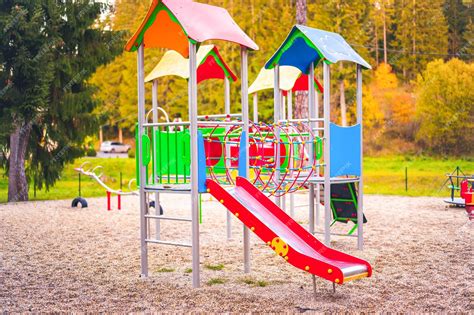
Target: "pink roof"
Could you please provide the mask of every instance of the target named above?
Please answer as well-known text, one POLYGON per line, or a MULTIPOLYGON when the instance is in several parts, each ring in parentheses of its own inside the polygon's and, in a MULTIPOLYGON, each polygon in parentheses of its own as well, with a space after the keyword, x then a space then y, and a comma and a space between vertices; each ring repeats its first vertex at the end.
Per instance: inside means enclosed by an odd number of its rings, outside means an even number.
MULTIPOLYGON (((154 47, 166 47, 173 46, 174 49, 182 53, 187 49, 187 47, 178 47, 181 49, 176 49, 174 41, 180 41, 180 36, 187 36, 187 38, 200 42, 208 40, 223 40, 236 43, 252 49, 257 50, 258 46, 235 22, 228 12, 223 8, 196 2, 189 0, 153 0, 153 1, 145 18, 137 31, 134 35, 128 42, 125 49, 129 51, 134 51, 143 42, 147 48, 154 47), (169 16, 173 20, 177 20, 183 33, 172 36, 158 46, 157 42, 145 33, 150 30, 158 35, 158 33, 166 32, 166 30, 155 31, 161 26, 167 27, 170 23, 162 23, 159 25, 152 26, 152 24, 161 22, 159 18, 157 20, 157 12, 162 11, 165 6, 173 16, 169 16)), ((185 46, 183 43, 179 46, 185 46)))

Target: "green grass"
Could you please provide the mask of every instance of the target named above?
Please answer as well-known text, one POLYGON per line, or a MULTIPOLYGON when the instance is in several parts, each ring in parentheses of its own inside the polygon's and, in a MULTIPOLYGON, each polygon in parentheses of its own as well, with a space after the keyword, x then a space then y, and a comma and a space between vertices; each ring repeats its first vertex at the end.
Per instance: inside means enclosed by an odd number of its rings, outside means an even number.
MULTIPOLYGON (((72 199, 78 196, 78 174, 73 168, 78 167, 85 161, 90 161, 92 167, 99 165, 103 166, 102 171, 104 175, 104 180, 107 185, 114 189, 120 189, 120 172, 122 172, 122 185, 124 191, 128 191, 128 183, 130 179, 135 178, 135 160, 130 158, 82 158, 75 161, 73 164, 67 165, 60 179, 54 187, 50 187, 49 191, 44 190, 36 192, 36 198, 31 187, 29 191, 30 200, 72 199)), ((81 183, 82 191, 81 195, 84 197, 106 197, 105 190, 93 180, 85 176, 81 176, 81 183)), ((1 170, 0 181, 0 202, 7 202, 8 179, 1 170)), ((133 190, 137 186, 133 183, 133 190)))
MULTIPOLYGON (((388 157, 365 157, 364 164, 365 194, 380 194, 414 196, 446 196, 450 194, 446 188, 438 191, 446 179, 445 174, 453 171, 457 165, 467 174, 474 174, 474 159, 469 160, 451 159, 440 159, 425 157, 386 156, 388 157), (405 167, 408 167, 408 191, 405 191, 405 167)), ((73 167, 79 167, 84 161, 90 161, 93 166, 102 165, 105 183, 116 190, 120 188, 119 178, 122 171, 122 178, 123 190, 128 190, 128 181, 135 177, 135 160, 128 158, 124 159, 116 158, 107 159, 101 158, 82 158, 67 166, 60 180, 48 191, 36 191, 36 198, 32 189, 30 189, 30 200, 72 199, 78 195, 78 176, 73 167)), ((88 177, 82 176, 82 197, 105 197, 104 189, 88 177)), ((8 181, 6 176, 0 174, 0 202, 7 202, 8 181)))
POLYGON ((163 267, 159 269, 158 268, 157 272, 164 273, 174 272, 175 270, 176 269, 163 267))
POLYGON ((188 274, 188 273, 192 273, 192 268, 187 268, 187 270, 186 268, 184 272, 188 274))
POLYGON ((365 193, 370 194, 400 195, 409 196, 448 196, 450 191, 446 188, 440 189, 446 179, 445 173, 451 173, 459 165, 466 175, 470 174, 474 174, 474 159, 467 160, 453 159, 438 159, 426 157, 414 157, 392 156, 390 157, 368 157, 364 158, 364 187, 365 193), (408 191, 405 190, 405 167, 407 167, 408 175, 408 191))
POLYGON ((224 265, 223 264, 213 265, 206 264, 205 267, 205 268, 210 270, 219 271, 224 269, 224 265))
POLYGON ((269 283, 263 280, 258 280, 251 278, 244 278, 240 280, 246 284, 252 286, 265 287, 269 285, 269 283))
POLYGON ((226 283, 226 280, 222 278, 213 278, 211 279, 206 283, 211 286, 214 285, 218 284, 222 284, 226 283))

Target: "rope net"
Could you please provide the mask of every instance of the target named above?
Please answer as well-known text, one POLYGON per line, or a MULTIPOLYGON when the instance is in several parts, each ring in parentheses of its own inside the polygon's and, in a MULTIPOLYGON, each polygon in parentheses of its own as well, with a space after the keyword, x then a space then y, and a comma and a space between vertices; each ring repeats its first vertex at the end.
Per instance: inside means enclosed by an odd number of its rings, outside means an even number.
MULTIPOLYGON (((293 123, 287 122, 283 123, 269 124, 262 122, 257 123, 249 122, 249 143, 247 148, 249 155, 249 179, 257 187, 269 195, 278 197, 305 188, 308 178, 316 174, 321 164, 318 164, 322 155, 322 139, 314 134, 310 125, 302 122, 293 123)), ((221 125, 217 122, 212 126, 207 125, 199 127, 203 132, 206 157, 206 165, 209 177, 223 185, 234 185, 238 174, 239 158, 241 151, 242 124, 228 125, 221 125)))

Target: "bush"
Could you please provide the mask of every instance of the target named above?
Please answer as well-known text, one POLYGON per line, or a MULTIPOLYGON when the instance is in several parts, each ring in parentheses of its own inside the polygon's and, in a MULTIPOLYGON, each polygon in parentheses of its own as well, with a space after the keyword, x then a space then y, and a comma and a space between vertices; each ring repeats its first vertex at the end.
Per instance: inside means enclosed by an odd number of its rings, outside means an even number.
POLYGON ((135 158, 135 151, 134 149, 130 149, 128 152, 128 157, 131 158, 135 158))
POLYGON ((474 93, 474 64, 469 64, 455 58, 445 63, 443 60, 437 60, 429 63, 425 71, 417 78, 417 115, 420 122, 420 128, 417 134, 417 141, 430 152, 439 154, 458 155, 465 154, 471 156, 474 151, 472 144, 474 140, 474 93))
POLYGON ((94 148, 92 147, 91 147, 87 149, 86 152, 86 156, 89 157, 95 157, 97 154, 94 148))

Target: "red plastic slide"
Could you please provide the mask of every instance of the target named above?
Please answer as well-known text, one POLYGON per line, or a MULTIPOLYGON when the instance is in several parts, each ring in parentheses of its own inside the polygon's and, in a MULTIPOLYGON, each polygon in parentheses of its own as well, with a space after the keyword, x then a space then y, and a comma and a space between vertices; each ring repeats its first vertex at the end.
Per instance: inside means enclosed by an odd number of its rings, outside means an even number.
POLYGON ((370 277, 372 273, 372 268, 368 262, 327 247, 318 240, 277 206, 266 196, 245 178, 237 177, 236 186, 230 189, 225 189, 216 182, 208 179, 206 184, 209 192, 278 254, 288 262, 298 268, 338 284, 361 278, 370 277))

